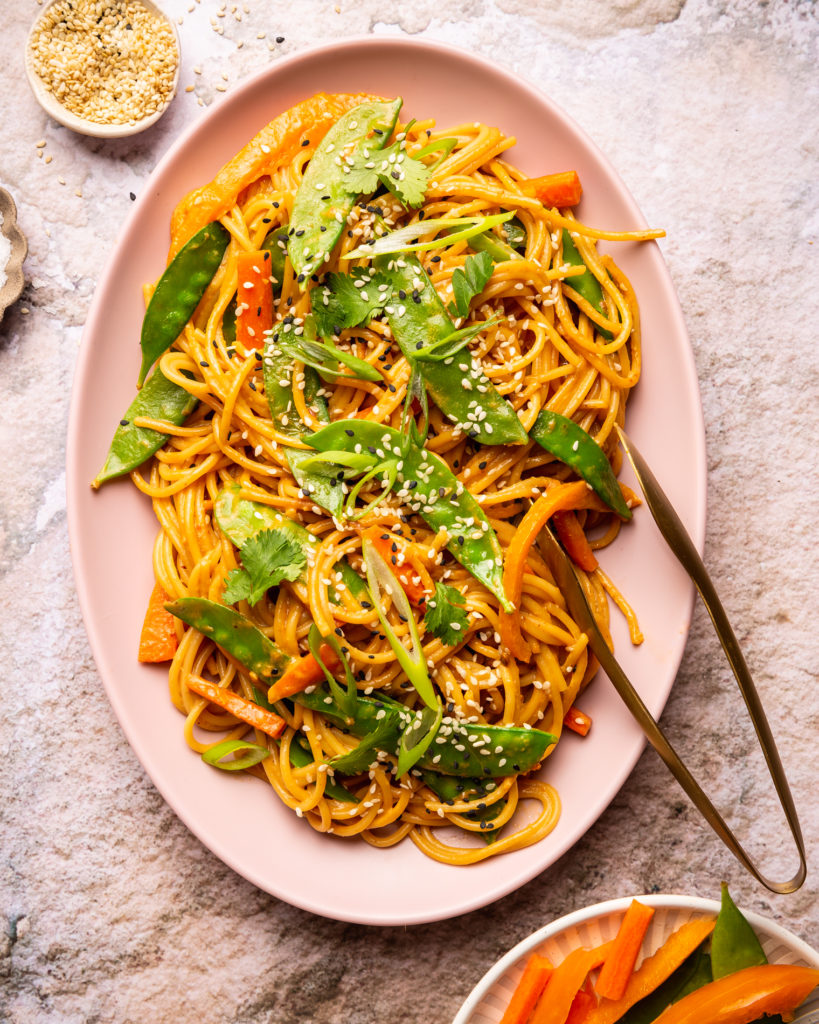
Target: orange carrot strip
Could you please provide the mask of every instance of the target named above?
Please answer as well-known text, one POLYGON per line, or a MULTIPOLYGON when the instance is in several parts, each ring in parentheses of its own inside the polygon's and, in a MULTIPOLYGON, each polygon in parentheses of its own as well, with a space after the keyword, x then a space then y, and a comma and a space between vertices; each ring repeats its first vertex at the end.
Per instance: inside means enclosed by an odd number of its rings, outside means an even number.
POLYGON ((654 914, 654 909, 634 899, 625 914, 613 943, 611 951, 604 964, 596 983, 596 990, 599 996, 612 1000, 618 1000, 623 996, 629 979, 632 973, 648 926, 654 914))
POLYGON ((555 513, 552 518, 557 534, 564 548, 575 563, 586 572, 593 572, 598 566, 598 562, 575 513, 570 510, 563 510, 555 513))
POLYGON ((589 978, 588 977, 583 987, 577 993, 574 998, 567 1018, 565 1024, 585 1024, 587 1018, 589 1014, 597 1005, 597 1000, 594 994, 589 978))
POLYGON ((139 640, 138 662, 155 663, 172 660, 178 647, 178 642, 174 616, 165 609, 165 604, 172 600, 156 582, 150 596, 139 640))
POLYGON ((708 936, 713 930, 715 919, 696 919, 688 922, 675 931, 653 955, 645 960, 629 979, 622 997, 617 1000, 603 999, 587 1018, 586 1024, 614 1024, 637 1002, 656 989, 708 936))
POLYGON ((580 948, 571 952, 553 972, 531 1018, 531 1024, 565 1024, 575 996, 584 984, 588 973, 604 962, 610 950, 611 943, 607 943, 590 950, 580 948))
MULTIPOLYGON (((311 653, 292 660, 282 675, 270 688, 268 694, 268 701, 273 702, 300 692, 324 679, 324 673, 318 662, 311 653)), ((319 652, 325 665, 331 670, 339 664, 339 660, 334 651, 327 645, 322 645, 319 652)))
POLYGON ((522 188, 525 194, 537 198, 544 206, 562 208, 576 205, 580 201, 582 194, 582 188, 579 177, 576 171, 567 171, 530 179, 522 184, 522 188))
POLYGON ((250 725, 275 738, 279 736, 285 727, 285 720, 276 714, 265 709, 234 692, 220 687, 199 677, 190 677, 187 681, 188 687, 200 696, 250 725))
POLYGON ((266 331, 271 331, 273 324, 273 294, 271 280, 271 257, 268 251, 242 251, 237 256, 238 279, 236 321, 236 340, 247 348, 261 349, 264 345, 266 331))
POLYGON ((583 507, 595 497, 584 481, 555 485, 534 502, 523 517, 506 552, 504 564, 503 584, 506 597, 516 606, 513 613, 501 612, 500 621, 500 633, 502 642, 515 658, 522 661, 530 661, 532 649, 522 636, 519 606, 523 589, 523 579, 528 553, 539 532, 556 511, 583 507))
POLYGON ((221 168, 211 182, 192 191, 179 202, 172 216, 170 259, 201 227, 225 215, 235 203, 241 191, 261 177, 282 164, 290 155, 315 148, 333 124, 349 109, 375 97, 365 94, 356 95, 319 93, 297 104, 270 122, 227 163, 221 168), (306 141, 311 145, 302 148, 299 144, 306 141))
POLYGON ((369 539, 390 568, 401 584, 410 602, 417 607, 422 607, 425 603, 427 594, 432 591, 424 584, 423 577, 418 580, 419 574, 416 568, 407 562, 399 565, 397 555, 402 552, 406 555, 406 547, 395 537, 384 528, 370 527, 362 532, 362 537, 369 539))
POLYGON ((573 704, 565 714, 563 724, 572 731, 582 736, 586 736, 591 728, 592 722, 591 717, 579 709, 573 704))
POLYGON ((525 1024, 545 987, 553 971, 551 963, 544 957, 534 953, 528 960, 522 976, 499 1024, 525 1024))

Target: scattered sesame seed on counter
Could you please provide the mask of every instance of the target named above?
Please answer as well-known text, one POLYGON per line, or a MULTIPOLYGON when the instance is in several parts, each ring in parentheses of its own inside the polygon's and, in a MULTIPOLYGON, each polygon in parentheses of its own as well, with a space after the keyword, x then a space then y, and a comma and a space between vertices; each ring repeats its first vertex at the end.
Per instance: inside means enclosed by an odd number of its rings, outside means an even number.
POLYGON ((71 113, 99 124, 133 124, 154 114, 165 106, 172 96, 179 55, 174 33, 169 23, 138 0, 59 0, 42 15, 31 37, 30 52, 34 70, 47 90, 71 113))

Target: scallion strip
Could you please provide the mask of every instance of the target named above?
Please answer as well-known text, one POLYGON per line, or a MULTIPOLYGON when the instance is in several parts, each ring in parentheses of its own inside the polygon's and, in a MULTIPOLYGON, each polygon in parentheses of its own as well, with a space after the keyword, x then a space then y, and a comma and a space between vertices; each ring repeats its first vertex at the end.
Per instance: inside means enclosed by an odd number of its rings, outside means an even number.
POLYGON ((256 765, 271 754, 267 747, 241 740, 225 740, 215 745, 202 753, 201 757, 204 762, 214 767, 228 771, 239 771, 256 765), (226 761, 222 761, 223 758, 240 750, 248 751, 245 755, 226 761))
POLYGON ((378 255, 407 252, 448 246, 458 241, 468 239, 514 217, 514 210, 509 212, 478 218, 441 218, 418 221, 382 236, 343 255, 342 259, 370 258, 378 255), (424 234, 444 229, 453 227, 458 229, 447 235, 427 241, 412 243, 412 240, 424 234))

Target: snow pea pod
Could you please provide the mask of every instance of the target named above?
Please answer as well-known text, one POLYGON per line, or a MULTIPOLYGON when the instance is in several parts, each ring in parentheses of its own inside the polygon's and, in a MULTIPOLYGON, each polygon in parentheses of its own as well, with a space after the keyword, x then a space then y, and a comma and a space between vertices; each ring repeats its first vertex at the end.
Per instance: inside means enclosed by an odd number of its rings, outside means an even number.
POLYGON ((279 677, 292 659, 283 652, 246 618, 231 608, 204 598, 189 597, 178 599, 165 605, 168 611, 209 638, 248 670, 252 682, 261 681, 269 686, 279 677))
MULTIPOLYGON (((487 795, 497 786, 493 781, 481 779, 463 779, 453 776, 442 775, 432 771, 422 771, 422 781, 445 803, 474 800, 487 795)), ((475 810, 463 813, 465 817, 481 823, 480 836, 488 843, 492 843, 499 837, 500 829, 492 829, 488 827, 506 805, 506 799, 503 798, 485 806, 478 805, 475 810)))
POLYGON ((711 960, 703 945, 696 950, 660 985, 652 992, 632 1006, 620 1019, 618 1024, 652 1024, 667 1007, 712 981, 711 960))
MULTIPOLYGON (((299 741, 295 739, 290 743, 289 754, 291 764, 295 767, 306 767, 311 764, 315 763, 312 753, 309 749, 305 750, 301 745, 299 741)), ((324 794, 328 797, 346 803, 360 803, 359 798, 353 794, 342 785, 328 779, 325 784, 324 794)))
POLYGON ((542 410, 530 432, 530 437, 561 461, 570 466, 597 494, 603 501, 625 520, 631 519, 632 514, 626 503, 607 457, 595 440, 581 427, 569 418, 548 410, 542 410))
POLYGON ((141 387, 151 366, 175 341, 194 312, 221 262, 231 235, 219 222, 212 222, 196 233, 176 254, 160 278, 150 300, 143 320, 140 343, 142 352, 142 360, 137 386, 141 387))
POLYGON ((714 981, 742 969, 766 964, 768 960, 754 930, 733 902, 726 884, 722 882, 721 893, 721 904, 711 939, 711 961, 714 981))
MULTIPOLYGON (((531 771, 541 760, 555 740, 552 735, 537 729, 466 723, 447 717, 443 721, 431 746, 418 762, 417 767, 443 775, 450 775, 473 780, 500 777, 531 771)), ((318 689, 310 693, 301 693, 293 697, 299 704, 336 720, 354 735, 363 737, 379 728, 383 729, 382 748, 392 753, 397 752, 400 735, 415 722, 423 711, 411 711, 394 701, 384 698, 358 697, 350 720, 325 689, 318 689)))
POLYGON ((289 255, 300 284, 323 264, 346 228, 346 220, 358 197, 358 192, 351 191, 345 180, 346 161, 361 156, 366 160, 370 153, 382 149, 394 128, 402 102, 401 98, 388 102, 365 102, 347 112, 327 133, 310 160, 294 199, 289 228, 289 255))
POLYGON ((506 610, 511 610, 502 582, 502 552, 496 536, 479 504, 439 457, 414 444, 399 431, 371 421, 349 420, 334 422, 306 439, 318 452, 356 451, 369 453, 385 462, 397 462, 393 489, 408 508, 422 517, 434 531, 444 530, 448 536, 447 549, 470 573, 496 595, 506 610))
POLYGON ((492 229, 470 238, 469 245, 475 252, 485 251, 490 255, 494 262, 503 262, 522 258, 520 251, 525 249, 527 237, 525 227, 515 218, 498 226, 498 230, 503 239, 492 229))
MULTIPOLYGON (((442 413, 471 437, 486 445, 523 444, 527 439, 526 432, 512 407, 499 393, 480 367, 465 350, 443 361, 417 360, 417 366, 429 394, 442 413)), ((417 351, 434 345, 454 333, 456 328, 437 292, 418 259, 414 255, 406 254, 400 257, 384 255, 374 261, 376 268, 384 273, 394 286, 393 300, 384 310, 394 337, 406 359, 414 364, 417 351)))
MULTIPOLYGON (((565 265, 586 267, 586 273, 569 279, 570 286, 584 298, 596 309, 602 313, 606 313, 602 287, 597 279, 586 266, 568 230, 564 228, 562 232, 562 258, 565 265)), ((596 328, 602 336, 609 340, 614 337, 607 329, 596 328)))
POLYGON ((166 421, 180 426, 198 404, 198 400, 182 387, 168 380, 157 368, 129 406, 115 431, 105 463, 92 485, 96 489, 105 481, 127 474, 137 468, 160 449, 167 442, 168 435, 152 429, 136 427, 133 420, 140 417, 166 421))

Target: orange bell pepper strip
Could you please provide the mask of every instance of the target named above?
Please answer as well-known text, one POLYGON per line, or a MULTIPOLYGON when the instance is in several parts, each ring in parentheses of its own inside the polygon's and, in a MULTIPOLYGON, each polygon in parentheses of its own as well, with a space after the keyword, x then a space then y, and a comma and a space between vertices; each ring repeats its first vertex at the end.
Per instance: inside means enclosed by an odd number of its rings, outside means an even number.
POLYGON ((621 998, 617 1000, 602 999, 596 1008, 587 1017, 586 1024, 614 1024, 637 1002, 655 990, 713 931, 715 919, 696 919, 685 924, 675 931, 653 955, 645 959, 637 970, 631 975, 621 998))
POLYGON ((599 996, 613 1000, 620 999, 624 993, 629 979, 632 974, 648 926, 654 915, 654 909, 633 899, 626 912, 613 942, 612 948, 603 966, 596 983, 596 991, 599 996))
POLYGON ((236 341, 240 343, 247 349, 262 349, 265 341, 265 333, 273 329, 273 293, 271 279, 271 253, 262 249, 261 251, 242 251, 237 256, 238 285, 237 290, 236 323, 236 341))
POLYGON ((581 736, 586 736, 591 728, 592 720, 590 716, 583 712, 574 705, 572 705, 564 716, 563 724, 567 728, 581 736))
POLYGON ((144 663, 157 663, 172 660, 178 648, 178 641, 174 616, 165 609, 165 604, 171 600, 159 583, 155 584, 150 596, 139 640, 138 661, 144 663))
POLYGON ((549 980, 530 1020, 531 1024, 565 1024, 568 1015, 575 997, 585 982, 589 972, 600 966, 605 961, 612 943, 606 943, 590 950, 581 948, 573 951, 555 969, 549 980))
MULTIPOLYGON (((271 686, 268 692, 268 700, 272 703, 294 694, 302 692, 308 687, 316 684, 325 678, 322 667, 311 653, 292 660, 278 680, 271 686)), ((339 664, 339 659, 333 650, 327 645, 321 645, 319 652, 322 660, 330 671, 339 664)))
POLYGON ((384 528, 370 527, 362 532, 362 537, 370 540, 401 584, 411 604, 423 608, 428 594, 434 590, 429 576, 424 569, 407 560, 407 550, 401 539, 392 534, 384 528), (404 559, 398 560, 403 553, 404 559))
POLYGON ((220 687, 210 682, 194 676, 187 680, 188 687, 199 696, 216 705, 241 720, 274 738, 280 735, 286 724, 284 719, 272 712, 265 709, 234 692, 220 687))
POLYGON ((506 596, 515 606, 514 613, 500 612, 500 632, 502 644, 520 661, 529 661, 532 653, 529 644, 522 638, 519 606, 523 589, 523 577, 529 551, 539 532, 554 513, 561 510, 588 507, 605 507, 583 481, 555 485, 534 502, 523 517, 505 554, 503 584, 506 596))
POLYGON ((534 178, 522 183, 522 189, 524 193, 538 199, 544 206, 562 208, 574 206, 579 203, 583 191, 579 177, 576 171, 567 171, 534 178))
POLYGON ((232 207, 243 190, 270 170, 283 165, 297 153, 306 140, 313 150, 330 128, 346 111, 359 104, 376 98, 367 94, 333 94, 319 93, 297 104, 271 121, 227 163, 221 168, 211 182, 192 191, 179 202, 172 216, 170 259, 199 230, 207 224, 224 216, 232 207))
POLYGON ((549 960, 538 954, 532 954, 528 960, 522 976, 499 1024, 526 1024, 554 969, 549 960))
POLYGON ((819 970, 796 965, 778 964, 767 964, 745 968, 712 982, 689 994, 667 1008, 657 1019, 655 1024, 747 1024, 764 1016, 780 1014, 785 1020, 790 1020, 794 1011, 819 984, 819 970))
POLYGON ((556 511, 552 518, 557 535, 566 551, 575 563, 586 572, 593 572, 598 566, 598 562, 577 517, 573 511, 569 510, 556 511))

